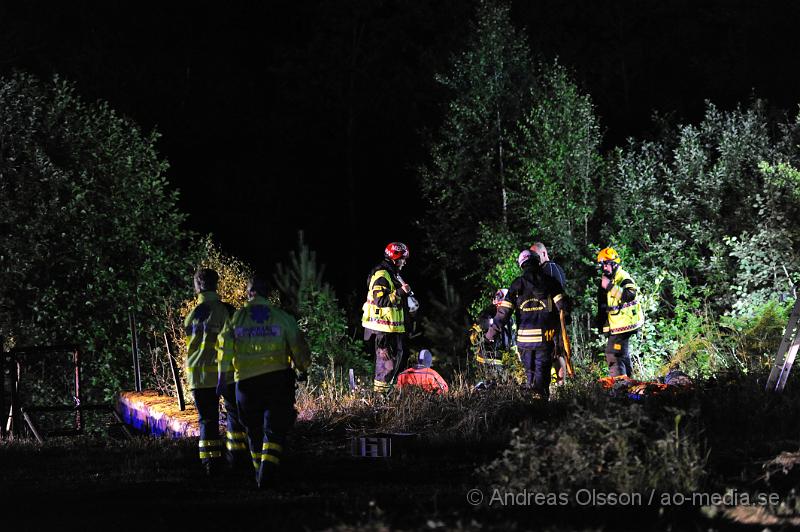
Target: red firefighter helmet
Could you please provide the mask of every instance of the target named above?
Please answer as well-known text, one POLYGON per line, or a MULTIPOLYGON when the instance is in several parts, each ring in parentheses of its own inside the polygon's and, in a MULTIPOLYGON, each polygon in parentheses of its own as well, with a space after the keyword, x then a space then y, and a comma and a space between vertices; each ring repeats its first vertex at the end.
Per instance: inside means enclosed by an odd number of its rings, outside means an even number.
POLYGON ((404 244, 400 242, 392 242, 385 247, 384 253, 384 257, 393 261, 397 260, 401 258, 408 259, 409 254, 408 247, 404 244))

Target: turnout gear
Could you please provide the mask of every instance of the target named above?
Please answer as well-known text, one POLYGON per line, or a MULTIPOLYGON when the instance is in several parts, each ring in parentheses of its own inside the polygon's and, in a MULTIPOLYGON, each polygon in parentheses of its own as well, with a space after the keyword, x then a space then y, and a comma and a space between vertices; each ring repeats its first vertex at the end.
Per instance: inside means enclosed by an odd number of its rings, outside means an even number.
MULTIPOLYGON (((230 388, 217 391, 218 377, 216 346, 218 335, 223 328, 226 321, 234 311, 234 307, 221 301, 215 290, 217 285, 218 275, 214 270, 202 269, 197 272, 194 277, 195 290, 201 290, 198 295, 198 304, 187 316, 184 322, 187 347, 186 374, 198 413, 199 439, 199 456, 209 475, 220 468, 215 464, 222 458, 224 446, 219 433, 219 396, 223 396, 227 414, 226 424, 229 432, 240 433, 244 430, 236 407, 234 390, 230 388)), ((226 456, 231 466, 242 460, 242 452, 238 449, 229 447, 226 456)))
POLYGON ((609 334, 605 354, 610 376, 632 376, 633 370, 629 354, 629 341, 631 336, 644 325, 644 315, 638 296, 638 287, 628 273, 620 267, 620 258, 613 248, 605 248, 598 253, 598 261, 602 267, 602 275, 598 290, 598 307, 597 326, 602 332, 609 334))
POLYGON ((217 384, 217 363, 216 344, 218 335, 222 330, 226 320, 232 315, 235 310, 233 306, 222 302, 215 291, 204 291, 199 293, 197 306, 188 314, 184 322, 187 348, 186 371, 190 389, 205 388, 215 388, 217 384))
MULTIPOLYGON (((563 384, 566 376, 574 376, 574 370, 571 365, 569 340, 566 334, 566 327, 568 316, 565 314, 561 319, 554 337, 555 348, 553 362, 554 375, 553 382, 559 385, 563 384)), ((530 248, 531 252, 536 254, 539 258, 542 273, 554 279, 562 289, 562 293, 566 294, 566 280, 564 272, 560 265, 550 259, 545 245, 540 242, 535 242, 530 248)))
POLYGON ((611 334, 618 334, 635 331, 641 328, 644 322, 644 317, 638 295, 638 288, 629 274, 619 266, 613 274, 608 290, 600 288, 599 295, 602 303, 601 307, 606 314, 602 330, 611 334))
POLYGON ((491 341, 494 337, 502 332, 502 327, 510 320, 512 313, 516 310, 517 320, 517 344, 526 373, 528 386, 541 395, 546 397, 549 391, 548 384, 553 351, 553 341, 559 317, 558 313, 564 306, 565 300, 560 286, 551 278, 542 274, 538 261, 538 256, 525 250, 531 256, 523 262, 524 274, 513 281, 505 298, 500 305, 487 334, 487 339, 491 341))
MULTIPOLYGON (((410 314, 408 301, 411 294, 402 288, 405 284, 399 275, 399 267, 394 261, 409 256, 404 244, 405 254, 393 248, 399 254, 397 259, 386 258, 369 273, 368 280, 368 289, 366 301, 362 307, 362 325, 364 329, 364 341, 374 341, 375 361, 375 369, 373 389, 379 392, 388 392, 399 370, 404 364, 404 334, 407 330, 406 321, 410 314)), ((384 254, 389 254, 389 248, 400 243, 391 243, 384 254)))
POLYGON ((405 333, 405 319, 404 306, 406 293, 401 289, 402 283, 397 278, 396 270, 392 264, 385 261, 372 271, 369 281, 369 289, 366 301, 362 307, 362 326, 366 329, 383 332, 394 333, 405 333))
POLYGON ((228 321, 219 338, 218 351, 220 372, 226 372, 233 368, 236 391, 236 401, 244 424, 247 430, 247 437, 258 486, 263 488, 274 484, 281 455, 286 444, 286 437, 294 422, 296 415, 294 407, 295 393, 295 375, 291 365, 301 372, 305 372, 311 364, 311 358, 309 348, 293 317, 268 303, 262 292, 266 291, 265 284, 256 277, 249 285, 251 300, 228 321))

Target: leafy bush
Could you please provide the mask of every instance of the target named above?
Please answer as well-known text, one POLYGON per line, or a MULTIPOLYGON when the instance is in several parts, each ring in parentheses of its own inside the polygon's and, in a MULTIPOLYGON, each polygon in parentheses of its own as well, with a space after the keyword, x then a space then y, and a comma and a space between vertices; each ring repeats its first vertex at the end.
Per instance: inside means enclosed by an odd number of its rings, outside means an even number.
POLYGON ((568 417, 551 422, 524 423, 514 431, 509 447, 500 457, 483 468, 482 473, 486 479, 505 490, 518 491, 526 490, 547 493, 571 493, 580 488, 619 493, 642 493, 654 490, 661 492, 689 492, 697 490, 703 480, 705 460, 697 430, 692 420, 697 415, 670 409, 665 413, 649 412, 641 405, 615 402, 597 395, 595 406, 582 406, 578 402, 568 417))
MULTIPOLYGON (((185 318, 198 303, 193 287, 193 273, 201 268, 209 268, 215 270, 219 276, 217 291, 221 300, 241 309, 248 299, 246 285, 253 272, 249 265, 234 257, 225 255, 214 242, 211 235, 207 236, 196 244, 193 254, 197 262, 194 270, 186 272, 183 294, 185 298, 177 305, 166 309, 166 318, 165 329, 171 343, 180 373, 184 390, 189 391, 184 369, 186 358, 188 354, 183 325, 185 318)), ((153 356, 157 362, 153 362, 153 373, 157 389, 165 393, 176 394, 170 369, 161 362, 167 356, 160 348, 164 342, 158 342, 159 348, 153 350, 153 356)), ((191 396, 187 394, 187 400, 191 400, 191 396)))
POLYGON ((329 296, 333 295, 330 285, 323 280, 325 266, 317 264, 316 253, 305 244, 303 231, 299 231, 297 249, 289 252, 289 262, 288 267, 281 263, 277 264, 274 280, 279 292, 282 306, 289 312, 296 315, 301 313, 301 308, 311 296, 313 292, 323 292, 329 296))
POLYGON ((179 300, 175 287, 193 262, 183 249, 188 236, 181 226, 186 216, 177 209, 177 192, 170 188, 166 176, 167 162, 160 158, 155 147, 158 133, 145 134, 132 121, 120 116, 104 102, 85 103, 72 85, 58 78, 45 83, 23 73, 0 79, 0 210, 2 214, 0 256, 4 281, 0 286, 0 335, 9 339, 8 345, 78 344, 84 352, 84 375, 94 396, 109 397, 132 384, 128 311, 136 312, 142 331, 163 328, 163 308, 179 300))
POLYGON ((373 371, 363 351, 361 342, 348 334, 346 314, 340 307, 330 286, 323 280, 324 266, 316 263, 316 253, 305 244, 302 231, 298 235, 297 249, 291 252, 289 265, 278 264, 275 278, 281 305, 294 315, 310 346, 312 355, 312 365, 309 371, 309 387, 319 386, 321 392, 329 394, 347 386, 349 369, 353 369, 362 378, 373 371))
POLYGON ((372 372, 372 366, 363 353, 362 342, 349 335, 345 311, 341 309, 332 293, 312 291, 305 294, 300 306, 298 323, 308 342, 312 355, 312 364, 309 370, 309 386, 319 386, 322 393, 331 393, 333 388, 344 388, 348 386, 348 373, 350 368, 363 379, 372 372))
POLYGON ((429 348, 436 356, 437 363, 453 368, 460 367, 465 367, 462 361, 468 354, 467 335, 469 328, 462 298, 454 286, 448 282, 446 273, 442 271, 442 283, 441 287, 443 295, 441 299, 432 295, 426 298, 427 304, 420 311, 420 319, 426 340, 429 342, 429 348))

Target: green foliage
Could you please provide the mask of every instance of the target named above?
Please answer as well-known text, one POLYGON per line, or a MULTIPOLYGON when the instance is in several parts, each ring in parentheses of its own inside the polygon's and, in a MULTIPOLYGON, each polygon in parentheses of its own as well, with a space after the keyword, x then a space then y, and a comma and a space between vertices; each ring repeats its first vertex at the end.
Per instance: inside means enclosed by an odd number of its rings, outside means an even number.
MULTIPOLYGON (((569 272, 566 289, 569 294, 578 293, 583 281, 592 271, 585 258, 592 254, 589 226, 596 205, 595 176, 601 166, 599 127, 590 98, 580 92, 563 67, 556 63, 552 65, 538 65, 541 76, 535 85, 529 88, 533 104, 517 125, 518 134, 513 142, 513 151, 518 158, 507 181, 509 189, 508 223, 502 228, 489 224, 482 225, 480 237, 474 247, 482 252, 482 261, 488 274, 483 281, 490 287, 507 286, 520 273, 514 261, 521 247, 527 247, 535 241, 544 242, 552 259, 558 262, 569 272)), ((580 319, 590 313, 589 299, 577 299, 572 312, 580 319)))
POLYGON ((128 311, 136 312, 142 331, 163 327, 164 306, 169 307, 177 300, 176 279, 182 279, 193 263, 182 250, 187 234, 180 228, 185 216, 177 209, 177 192, 170 189, 165 173, 168 165, 156 152, 157 133, 143 134, 137 125, 120 116, 104 102, 90 104, 81 100, 72 85, 58 78, 44 83, 28 75, 19 74, 0 80, 0 210, 3 214, 0 249, 4 280, 0 288, 0 333, 17 345, 76 343, 84 350, 84 377, 91 391, 108 398, 122 388, 131 387, 128 311))
POLYGON ((441 287, 443 295, 441 299, 434 296, 426 297, 426 308, 420 311, 420 318, 426 339, 430 342, 429 348, 436 355, 437 361, 453 367, 465 366, 459 359, 465 358, 467 353, 467 333, 469 325, 461 296, 454 286, 448 282, 446 272, 442 271, 441 287))
MULTIPOLYGON (((709 103, 704 120, 697 126, 680 126, 667 133, 661 142, 633 143, 625 150, 618 150, 611 165, 611 196, 605 198, 615 215, 608 227, 609 239, 624 244, 632 251, 636 270, 642 272, 642 283, 650 283, 654 272, 665 270, 675 279, 686 278, 695 298, 707 297, 714 311, 743 310, 751 299, 762 302, 772 294, 788 291, 788 272, 797 272, 800 231, 790 220, 796 220, 800 206, 795 189, 798 174, 793 169, 798 157, 794 139, 797 135, 797 123, 776 124, 769 120, 761 102, 756 101, 750 108, 724 112, 709 103)), ((671 291, 678 290, 671 282, 665 282, 660 289, 668 302, 674 303, 671 291)), ((660 316, 669 316, 670 308, 659 308, 660 316)))
POLYGON ((534 241, 545 242, 553 259, 565 268, 573 312, 570 330, 579 370, 596 371, 604 340, 591 330, 598 274, 593 267, 593 257, 599 248, 612 244, 623 256, 623 266, 636 280, 647 319, 641 334, 632 341, 633 359, 638 377, 653 378, 680 361, 698 377, 736 368, 746 370, 752 366, 733 345, 728 332, 719 330, 720 315, 753 317, 767 302, 792 298, 800 277, 800 160, 800 117, 792 121, 769 113, 761 100, 726 112, 709 103, 699 124, 672 125, 661 119, 657 135, 649 141, 631 141, 602 159, 600 129, 591 100, 577 88, 561 65, 534 63, 524 40, 510 22, 506 6, 482 2, 470 40, 440 79, 452 92, 445 121, 431 147, 431 165, 422 172, 423 193, 428 205, 425 229, 436 256, 450 265, 468 249, 473 252, 452 267, 480 296, 470 304, 469 313, 477 316, 497 288, 507 286, 518 274, 516 255, 534 241))
MULTIPOLYGON (((199 268, 209 268, 215 270, 219 276, 217 291, 221 300, 240 309, 248 299, 246 285, 253 272, 252 267, 237 258, 224 254, 213 240, 212 235, 208 235, 193 244, 190 255, 196 261, 194 269, 185 275, 183 295, 184 299, 174 306, 167 309, 165 327, 182 377, 183 389, 188 391, 188 383, 184 371, 187 349, 183 324, 186 317, 197 304, 197 299, 193 289, 193 274, 199 268)), ((176 394, 169 365, 153 363, 155 385, 159 391, 170 394, 176 394)), ((156 343, 160 349, 154 353, 157 361, 165 359, 166 354, 160 350, 161 341, 160 337, 156 343)), ((187 394, 187 401, 192 398, 187 394)))
POLYGON ((509 168, 514 165, 513 136, 517 134, 516 124, 530 106, 530 87, 538 74, 523 34, 512 25, 507 4, 487 0, 479 4, 471 34, 462 52, 454 57, 447 72, 436 77, 451 96, 442 126, 430 148, 431 163, 421 170, 422 194, 428 205, 423 225, 433 257, 447 263, 460 279, 480 276, 479 261, 466 251, 476 243, 474 237, 481 223, 504 226, 507 221, 509 168))
POLYGON ((278 264, 274 278, 279 293, 281 305, 297 318, 300 328, 304 332, 312 353, 312 365, 309 371, 309 386, 319 386, 322 392, 327 393, 347 385, 347 373, 351 368, 362 377, 372 371, 363 352, 362 343, 348 334, 346 314, 340 306, 330 286, 323 280, 324 266, 316 263, 316 253, 306 245, 301 230, 298 234, 298 245, 296 250, 290 252, 290 265, 278 264))
POLYGON ((515 152, 519 153, 520 165, 512 181, 511 209, 513 213, 511 226, 524 242, 540 241, 545 243, 551 256, 572 274, 567 279, 567 292, 576 293, 579 287, 575 281, 589 274, 585 258, 592 255, 591 237, 589 225, 596 208, 596 177, 601 167, 599 126, 590 97, 580 92, 563 67, 556 63, 551 66, 540 66, 543 76, 540 84, 532 89, 535 97, 533 106, 518 126, 521 132, 515 152))
POLYGON ((723 112, 710 103, 701 124, 666 128, 658 140, 630 144, 612 154, 604 203, 611 214, 603 231, 608 241, 626 250, 623 265, 633 275, 646 297, 647 323, 641 348, 651 359, 649 369, 685 358, 694 372, 706 376, 724 369, 751 367, 728 347, 720 350, 715 339, 720 337, 726 345, 728 336, 718 331, 717 317, 726 313, 750 317, 763 312, 762 307, 770 301, 787 299, 800 275, 800 235, 800 200, 797 193, 798 175, 797 122, 778 122, 768 116, 763 102, 755 101, 748 107, 723 112))
POLYGON ((687 431, 684 412, 675 410, 670 416, 654 416, 639 405, 628 405, 624 408, 613 408, 607 398, 598 398, 598 403, 607 407, 604 413, 596 407, 578 407, 573 414, 555 424, 549 423, 524 424, 514 431, 509 447, 502 456, 484 468, 483 473, 489 481, 505 490, 519 492, 523 490, 545 493, 574 493, 578 489, 593 489, 609 493, 649 493, 651 489, 663 492, 690 492, 698 489, 703 479, 705 461, 696 428, 687 431))
POLYGON ((297 314, 305 301, 311 297, 311 292, 320 291, 332 296, 332 290, 328 283, 323 281, 325 266, 317 264, 316 253, 305 244, 303 231, 299 231, 297 249, 289 253, 289 265, 285 266, 281 263, 277 264, 274 279, 279 291, 282 304, 288 311, 297 314))
POLYGON ((341 309, 332 293, 328 291, 312 291, 305 294, 305 298, 301 303, 298 324, 305 335, 312 353, 312 365, 309 371, 309 386, 319 386, 323 393, 330 392, 332 388, 347 387, 349 369, 353 369, 356 374, 362 378, 373 370, 364 355, 361 342, 348 334, 345 310, 341 309))

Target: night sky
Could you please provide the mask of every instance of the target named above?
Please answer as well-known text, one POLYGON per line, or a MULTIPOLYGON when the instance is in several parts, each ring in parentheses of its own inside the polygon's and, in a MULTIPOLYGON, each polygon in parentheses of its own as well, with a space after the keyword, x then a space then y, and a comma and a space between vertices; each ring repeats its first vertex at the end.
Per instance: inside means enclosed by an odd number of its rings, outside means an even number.
MULTIPOLYGON (((448 96, 432 79, 463 44, 475 3, 463 1, 282 1, 214 3, 137 2, 0 2, 0 74, 20 69, 46 78, 55 72, 76 83, 79 92, 88 100, 103 99, 148 130, 155 128, 162 134, 159 151, 170 162, 169 179, 181 192, 181 208, 190 215, 188 227, 201 233, 213 232, 224 249, 268 273, 294 247, 297 229, 304 230, 339 294, 361 293, 365 275, 390 240, 405 240, 412 250, 406 277, 421 282, 422 267, 413 261, 423 240, 414 223, 422 211, 416 170, 426 159, 426 140, 442 119, 448 96)), ((727 108, 756 96, 794 114, 800 101, 799 45, 796 35, 800 3, 749 0, 584 2, 561 0, 514 1, 511 12, 518 27, 526 27, 532 50, 548 61, 556 57, 572 70, 578 84, 592 95, 603 129, 606 150, 630 137, 648 135, 653 110, 693 122, 701 118, 705 99, 727 108)))

